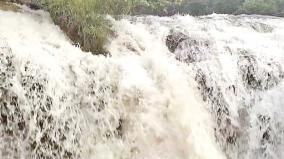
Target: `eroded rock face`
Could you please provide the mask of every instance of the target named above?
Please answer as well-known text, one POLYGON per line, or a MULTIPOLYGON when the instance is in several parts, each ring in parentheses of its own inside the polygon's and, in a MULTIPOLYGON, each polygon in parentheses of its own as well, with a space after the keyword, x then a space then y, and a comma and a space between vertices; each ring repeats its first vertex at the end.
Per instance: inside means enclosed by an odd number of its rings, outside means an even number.
MULTIPOLYGON (((110 115, 108 119, 107 105, 110 105, 106 99, 112 99, 110 92, 117 95, 117 87, 110 84, 102 85, 98 85, 97 80, 94 79, 88 83, 83 83, 87 86, 82 91, 89 95, 81 96, 68 91, 62 95, 50 93, 50 84, 52 81, 37 64, 32 61, 23 62, 19 68, 11 48, 0 43, 0 134, 0 156, 3 158, 32 158, 44 158, 48 159, 57 158, 63 158, 74 159, 81 158, 82 136, 87 133, 82 130, 87 128, 82 123, 82 112, 86 108, 92 118, 92 123, 97 126, 94 132, 92 128, 93 139, 96 141, 106 142, 115 139, 121 139, 123 136, 123 124, 124 122, 122 118, 113 119, 110 115), (103 126, 109 124, 108 120, 116 123, 113 129, 103 126), (94 100, 91 101, 76 101, 82 98, 87 96, 94 100), (107 96, 105 99, 102 98, 103 94, 107 96)), ((90 69, 86 74, 96 76, 94 70, 90 69)), ((75 80, 74 85, 78 84, 75 80)))
POLYGON ((167 36, 166 40, 166 44, 169 50, 173 53, 175 52, 177 48, 180 44, 182 42, 185 40, 187 40, 189 37, 186 35, 180 32, 172 32, 171 34, 167 36))
MULTIPOLYGON (((242 136, 244 132, 241 132, 240 129, 239 125, 233 124, 235 123, 231 120, 235 120, 231 117, 230 107, 228 102, 226 101, 225 96, 222 91, 220 86, 218 86, 218 84, 214 82, 212 84, 212 79, 207 75, 203 73, 201 69, 199 69, 196 74, 195 80, 196 80, 198 84, 198 88, 200 91, 204 101, 210 104, 210 109, 212 113, 214 119, 214 123, 216 123, 216 126, 214 130, 216 139, 221 146, 226 151, 232 146, 237 145, 240 139, 240 136, 242 136)), ((228 89, 234 93, 236 93, 236 86, 232 85, 228 89)))
POLYGON ((209 40, 205 39, 191 38, 181 42, 178 46, 175 53, 178 60, 183 61, 187 63, 197 62, 205 60, 209 58, 213 55, 214 49, 213 45, 211 44, 209 40))
POLYGON ((253 56, 249 55, 243 55, 245 56, 240 56, 238 63, 238 64, 244 85, 249 89, 257 90, 261 90, 262 91, 270 89, 279 84, 279 83, 284 77, 284 72, 279 64, 271 62, 265 62, 260 60, 253 56))
POLYGON ((273 28, 267 24, 261 23, 251 23, 250 25, 252 29, 253 29, 258 32, 263 33, 271 33, 273 30, 273 28))
MULTIPOLYGON (((211 41, 203 37, 189 36, 184 33, 178 32, 172 32, 167 38, 166 45, 175 56, 177 60, 190 65, 195 73, 195 81, 197 82, 199 90, 204 102, 208 104, 208 108, 213 118, 215 124, 214 131, 216 139, 221 148, 226 154, 228 158, 247 158, 247 156, 256 156, 261 159, 263 155, 272 158, 270 153, 271 147, 279 147, 281 138, 275 134, 281 134, 283 124, 278 121, 278 119, 273 119, 273 115, 262 112, 254 112, 255 116, 251 111, 255 111, 257 103, 261 102, 263 93, 276 88, 284 80, 284 73, 282 64, 273 59, 262 59, 251 53, 251 51, 234 48, 229 45, 219 52, 211 41), (224 57, 230 59, 233 67, 237 72, 223 72, 224 68, 221 64, 224 57), (258 131, 257 136, 250 136, 249 131, 250 127, 258 127, 258 131), (256 142, 261 146, 254 149, 256 150, 248 150, 252 139, 256 142), (226 79, 228 75, 225 73, 231 73, 236 75, 234 79, 226 79), (237 154, 232 152, 242 152, 237 154), (278 129, 276 125, 280 125, 278 129)), ((258 23, 254 23, 248 26, 258 32, 263 33, 273 32, 273 29, 268 25, 258 23)), ((225 43, 230 44, 229 40, 225 43)))
MULTIPOLYGON (((185 62, 193 67, 196 74, 195 79, 198 85, 198 88, 204 101, 210 105, 209 109, 212 114, 213 119, 215 124, 216 124, 214 130, 216 139, 224 151, 227 152, 232 149, 236 149, 241 142, 246 142, 243 140, 247 140, 242 136, 246 136, 246 132, 242 132, 240 125, 236 125, 236 120, 242 120, 243 125, 247 125, 249 119, 247 110, 243 109, 239 110, 239 118, 233 118, 230 106, 222 89, 223 86, 216 82, 209 72, 200 65, 198 63, 210 58, 214 53, 215 49, 212 43, 208 40, 201 37, 190 37, 184 34, 179 32, 175 32, 167 36, 166 44, 170 51, 176 55, 176 59, 182 62, 185 62)), ((227 89, 231 94, 236 95, 238 94, 237 86, 233 84, 230 84, 227 89)))
POLYGON ((214 52, 214 48, 212 43, 207 39, 206 39, 199 37, 190 37, 180 32, 174 32, 167 36, 166 40, 166 44, 169 50, 176 55, 176 59, 184 62, 189 63, 201 61, 207 59, 211 56, 212 56, 214 52))
POLYGON ((46 86, 49 81, 45 78, 32 73, 39 70, 31 70, 30 63, 26 63, 21 74, 18 74, 15 65, 12 50, 7 46, 0 46, 0 124, 0 138, 1 142, 0 151, 1 158, 21 158, 24 153, 26 157, 33 158, 56 158, 60 157, 67 158, 78 158, 78 154, 68 146, 70 144, 79 146, 78 138, 71 139, 71 136, 76 136, 76 131, 74 131, 74 123, 70 120, 63 120, 56 117, 52 110, 54 106, 53 97, 48 95, 46 86), (24 97, 14 91, 13 90, 21 91, 23 87, 24 97), (20 83, 15 82, 17 78, 21 78, 20 83), (18 83, 21 86, 17 86, 18 83))

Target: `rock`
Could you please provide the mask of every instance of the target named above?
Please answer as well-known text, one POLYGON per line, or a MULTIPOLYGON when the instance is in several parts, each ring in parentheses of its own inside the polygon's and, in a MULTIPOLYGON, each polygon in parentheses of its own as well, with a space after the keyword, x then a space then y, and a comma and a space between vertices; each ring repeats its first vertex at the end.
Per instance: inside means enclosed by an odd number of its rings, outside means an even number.
POLYGON ((279 84, 279 82, 283 79, 284 75, 284 71, 281 68, 280 64, 279 64, 275 62, 268 62, 260 60, 253 56, 249 55, 243 55, 245 56, 241 56, 238 63, 243 82, 245 86, 249 89, 257 90, 261 90, 261 91, 270 89, 279 84))
POLYGON ((181 42, 178 46, 175 52, 176 58, 180 61, 182 61, 188 63, 197 62, 202 61, 208 59, 213 55, 214 47, 209 40, 203 38, 197 37, 193 37, 191 38, 190 38, 181 42))
POLYGON ((204 101, 205 102, 209 103, 211 107, 209 108, 212 113, 215 125, 214 132, 217 141, 222 145, 224 150, 227 149, 228 145, 236 145, 242 133, 237 125, 234 125, 231 120, 232 120, 231 114, 228 103, 226 101, 225 97, 217 83, 209 81, 214 81, 200 69, 197 72, 195 79, 198 85, 198 88, 200 91, 204 101))
POLYGON ((176 59, 183 62, 189 63, 201 61, 207 59, 213 54, 214 48, 214 47, 211 42, 207 39, 200 37, 190 37, 180 32, 175 32, 167 36, 166 40, 166 44, 170 52, 174 53, 176 55, 176 59))
POLYGON ((167 36, 166 40, 166 44, 169 50, 173 53, 174 53, 179 44, 183 41, 189 38, 188 36, 180 32, 174 32, 167 36))
POLYGON ((253 23, 249 25, 251 26, 251 28, 258 32, 263 33, 269 33, 273 31, 273 28, 270 26, 266 24, 262 23, 253 23))
POLYGON ((0 138, 1 144, 5 146, 0 148, 0 153, 2 158, 70 158, 80 158, 78 152, 70 147, 71 144, 77 148, 79 147, 79 137, 73 138, 80 132, 74 129, 75 125, 74 120, 70 120, 71 117, 65 120, 56 117, 52 112, 56 99, 48 94, 47 91, 48 78, 47 78, 41 74, 34 75, 33 72, 39 72, 37 67, 29 61, 23 66, 23 69, 17 69, 16 58, 11 48, 5 42, 0 39, 0 121, 0 138), (22 91, 14 91, 15 83, 19 84, 18 86, 22 91), (27 151, 24 154, 30 157, 23 157, 23 150, 27 151), (20 74, 15 70, 23 70, 20 74), (17 77, 19 81, 15 82, 17 77))

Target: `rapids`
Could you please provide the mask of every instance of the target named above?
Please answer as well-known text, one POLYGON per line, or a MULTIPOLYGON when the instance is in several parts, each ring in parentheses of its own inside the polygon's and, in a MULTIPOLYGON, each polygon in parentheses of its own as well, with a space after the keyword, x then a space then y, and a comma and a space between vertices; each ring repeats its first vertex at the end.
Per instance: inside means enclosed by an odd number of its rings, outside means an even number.
POLYGON ((2 159, 35 158, 130 159, 269 159, 283 159, 284 153, 284 19, 274 17, 252 16, 211 15, 202 17, 183 16, 163 17, 130 17, 120 20, 115 20, 109 17, 116 34, 107 46, 110 56, 95 56, 90 53, 83 52, 68 39, 58 26, 54 25, 48 14, 42 11, 33 11, 24 7, 18 12, 0 11, 0 154, 2 159))

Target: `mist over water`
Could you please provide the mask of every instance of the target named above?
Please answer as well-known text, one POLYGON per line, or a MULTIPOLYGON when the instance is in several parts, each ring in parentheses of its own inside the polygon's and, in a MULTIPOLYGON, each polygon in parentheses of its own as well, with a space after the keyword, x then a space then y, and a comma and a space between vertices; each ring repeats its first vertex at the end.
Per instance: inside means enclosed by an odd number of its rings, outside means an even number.
POLYGON ((280 18, 260 16, 246 16, 212 15, 201 17, 182 16, 164 17, 131 17, 117 21, 110 17, 116 36, 107 44, 110 56, 96 56, 83 52, 72 44, 59 28, 53 24, 48 14, 42 11, 33 11, 24 8, 21 12, 0 11, 0 154, 4 159, 25 158, 92 158, 114 159, 119 158, 148 159, 213 159, 231 158, 236 159, 280 159, 284 157, 284 79, 284 21, 280 18))

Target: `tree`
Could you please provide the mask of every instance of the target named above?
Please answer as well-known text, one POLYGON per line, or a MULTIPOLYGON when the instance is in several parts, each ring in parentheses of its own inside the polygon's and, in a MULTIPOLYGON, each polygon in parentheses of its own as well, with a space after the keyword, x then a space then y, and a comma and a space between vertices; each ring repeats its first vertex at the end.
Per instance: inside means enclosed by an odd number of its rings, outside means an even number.
POLYGON ((237 11, 238 11, 241 6, 243 2, 243 0, 213 0, 213 2, 211 2, 213 6, 213 11, 216 13, 229 14, 233 14, 237 11))
POLYGON ((280 6, 283 6, 284 2, 283 0, 246 0, 243 4, 242 8, 243 12, 250 14, 275 14, 280 12, 284 9, 280 6))
POLYGON ((203 15, 208 14, 209 10, 208 9, 208 0, 185 0, 180 4, 179 11, 181 13, 186 13, 192 15, 203 15))

